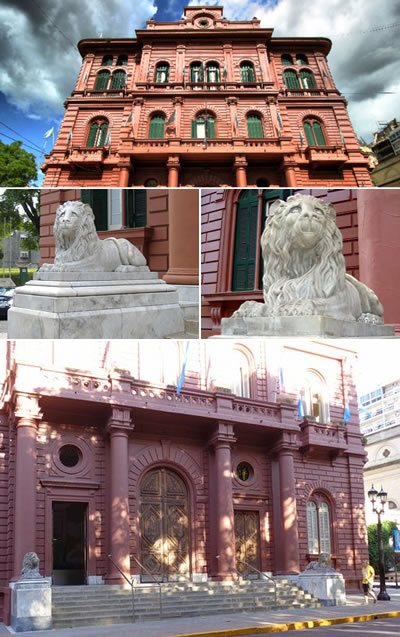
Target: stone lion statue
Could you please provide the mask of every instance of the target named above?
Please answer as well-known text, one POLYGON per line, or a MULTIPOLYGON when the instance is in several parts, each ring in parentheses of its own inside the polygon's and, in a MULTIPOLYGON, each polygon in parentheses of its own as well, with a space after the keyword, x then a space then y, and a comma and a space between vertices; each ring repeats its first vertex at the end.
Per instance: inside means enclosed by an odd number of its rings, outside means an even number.
POLYGON ((334 571, 331 565, 331 558, 330 554, 326 553, 321 553, 318 558, 318 561, 313 561, 309 562, 304 571, 334 571))
POLYGON ((21 575, 21 579, 35 579, 41 577, 39 570, 39 566, 40 560, 36 552, 29 552, 24 555, 22 566, 21 575))
POLYGON ((95 228, 93 211, 89 205, 78 201, 68 201, 58 207, 54 227, 54 233, 56 244, 56 251, 54 264, 43 264, 39 270, 44 271, 65 272, 72 271, 101 272, 127 272, 139 269, 143 270, 146 265, 146 259, 138 249, 126 239, 107 238, 103 240, 99 239, 95 228))
POLYGON ((345 262, 342 252, 342 236, 336 225, 336 213, 333 205, 308 195, 295 194, 286 201, 276 201, 271 207, 261 241, 264 270, 263 283, 264 303, 250 301, 243 303, 233 316, 267 316, 265 317, 324 315, 338 319, 377 324, 383 324, 383 308, 374 292, 365 285, 345 272, 345 262))

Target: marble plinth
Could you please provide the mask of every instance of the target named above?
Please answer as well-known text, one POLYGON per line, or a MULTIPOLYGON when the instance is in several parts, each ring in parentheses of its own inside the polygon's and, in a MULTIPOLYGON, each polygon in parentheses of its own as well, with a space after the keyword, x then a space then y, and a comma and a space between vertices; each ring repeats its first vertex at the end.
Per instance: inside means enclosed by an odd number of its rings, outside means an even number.
POLYGON ((346 605, 345 582, 342 574, 336 572, 332 573, 322 573, 310 570, 302 573, 298 576, 297 581, 298 585, 305 591, 322 601, 325 605, 334 606, 346 605))
POLYGON ((184 320, 176 288, 157 278, 157 274, 149 271, 145 266, 133 272, 111 273, 38 272, 32 281, 16 290, 13 306, 8 312, 8 337, 12 339, 25 338, 56 339, 76 339, 97 338, 101 339, 162 338, 184 329, 184 320))
POLYGON ((51 580, 47 578, 39 578, 37 579, 23 580, 10 583, 11 593, 11 626, 15 632, 19 632, 39 630, 46 630, 52 628, 52 603, 51 580))
POLYGON ((267 336, 272 337, 322 337, 331 338, 350 337, 354 338, 389 337, 394 337, 394 327, 385 325, 376 325, 353 321, 340 320, 324 316, 315 315, 313 316, 254 317, 223 318, 221 322, 221 336, 228 336, 261 337, 267 336))

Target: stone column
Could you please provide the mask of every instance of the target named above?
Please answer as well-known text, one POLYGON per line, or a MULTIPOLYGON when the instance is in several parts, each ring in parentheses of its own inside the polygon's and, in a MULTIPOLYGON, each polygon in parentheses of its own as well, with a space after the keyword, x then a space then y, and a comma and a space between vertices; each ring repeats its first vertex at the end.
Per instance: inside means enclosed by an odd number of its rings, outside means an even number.
POLYGON ((167 162, 168 174, 168 188, 175 188, 179 186, 179 170, 180 168, 179 157, 169 157, 167 162))
POLYGON ((169 191, 169 200, 168 204, 169 216, 169 268, 163 279, 168 283, 192 285, 199 285, 199 257, 198 242, 199 238, 198 231, 198 195, 197 190, 178 189, 169 191))
POLYGON ((13 581, 18 580, 21 572, 23 557, 27 552, 36 551, 36 453, 36 441, 37 427, 42 416, 40 412, 37 396, 22 394, 17 394, 15 413, 16 435, 15 480, 14 534, 14 556, 13 581))
POLYGON ((234 166, 236 174, 236 186, 242 188, 247 187, 247 179, 246 168, 248 164, 245 157, 236 156, 234 162, 234 166))
POLYGON ((296 175, 295 170, 296 166, 295 162, 285 161, 284 161, 282 165, 285 174, 286 184, 289 187, 295 187, 297 186, 296 175))
MULTIPOLYGON (((109 502, 109 542, 108 553, 128 579, 130 579, 130 534, 128 473, 129 469, 128 452, 128 444, 129 432, 133 430, 131 419, 130 410, 116 407, 112 407, 112 413, 109 419, 106 430, 109 434, 110 444, 110 479, 109 502)), ((121 574, 109 559, 108 566, 107 583, 116 584, 122 584, 126 582, 121 574)))
POLYGON ((236 441, 231 424, 219 423, 217 430, 209 442, 214 446, 215 454, 215 528, 217 564, 217 576, 219 580, 230 579, 234 576, 235 558, 234 517, 232 486, 232 470, 231 445, 236 441))
POLYGON ((119 168, 119 180, 118 187, 125 188, 129 187, 130 167, 130 161, 128 158, 127 161, 121 162, 120 161, 119 168))

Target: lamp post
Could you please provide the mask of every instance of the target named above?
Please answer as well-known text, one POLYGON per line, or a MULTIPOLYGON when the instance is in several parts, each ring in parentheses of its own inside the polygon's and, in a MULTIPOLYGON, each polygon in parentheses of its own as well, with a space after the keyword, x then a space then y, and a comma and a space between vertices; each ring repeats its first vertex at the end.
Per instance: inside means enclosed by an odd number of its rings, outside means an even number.
POLYGON ((387 501, 387 492, 384 491, 382 486, 379 494, 372 484, 371 488, 368 492, 368 497, 372 505, 373 511, 377 514, 378 518, 377 533, 378 531, 378 544, 379 564, 380 586, 380 591, 377 597, 380 600, 389 601, 390 597, 386 590, 385 576, 384 557, 381 516, 384 511, 384 506, 387 501), (375 504, 378 498, 379 500, 378 505, 375 504))

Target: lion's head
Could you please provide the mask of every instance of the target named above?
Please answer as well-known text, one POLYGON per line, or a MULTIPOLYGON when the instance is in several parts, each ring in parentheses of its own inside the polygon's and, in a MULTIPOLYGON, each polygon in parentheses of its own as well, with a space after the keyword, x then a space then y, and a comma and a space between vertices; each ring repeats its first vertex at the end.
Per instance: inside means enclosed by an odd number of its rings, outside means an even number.
POLYGON ((40 576, 39 571, 39 565, 40 561, 37 553, 33 552, 29 552, 24 555, 22 566, 21 574, 22 578, 32 578, 40 576))
POLYGON ((68 261, 77 261, 92 253, 96 245, 99 240, 96 231, 93 211, 89 205, 78 201, 68 201, 58 207, 54 227, 54 234, 56 242, 56 254, 55 263, 62 258, 63 253, 68 252, 68 261))
POLYGON ((311 196, 298 194, 290 197, 285 201, 277 201, 271 207, 261 241, 264 264, 264 293, 265 303, 270 307, 298 298, 328 298, 337 290, 345 286, 345 264, 342 252, 342 236, 336 225, 336 215, 334 207, 330 204, 311 196))

